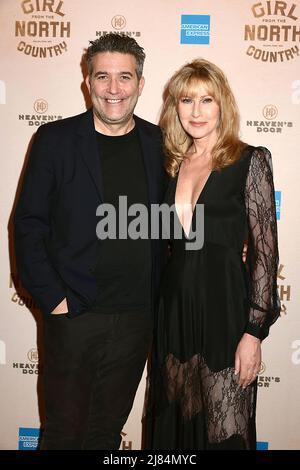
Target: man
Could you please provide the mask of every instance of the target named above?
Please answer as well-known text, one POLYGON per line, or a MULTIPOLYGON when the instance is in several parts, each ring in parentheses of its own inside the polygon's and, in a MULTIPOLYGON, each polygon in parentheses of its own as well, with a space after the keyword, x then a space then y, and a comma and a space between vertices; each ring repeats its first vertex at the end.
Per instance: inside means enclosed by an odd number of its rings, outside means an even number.
POLYGON ((127 197, 128 206, 138 203, 148 206, 161 203, 163 188, 163 175, 160 131, 158 127, 135 116, 133 112, 144 85, 142 73, 145 54, 133 38, 116 34, 108 34, 91 43, 86 55, 88 70, 87 84, 93 104, 92 109, 80 115, 47 124, 39 128, 33 145, 22 192, 15 215, 15 233, 17 264, 22 282, 38 303, 44 313, 44 333, 45 355, 44 374, 46 421, 41 449, 118 449, 121 441, 120 433, 131 409, 145 363, 151 338, 151 319, 165 250, 159 240, 141 239, 98 239, 96 233, 98 206, 104 203, 112 204, 118 213, 119 196, 127 197))

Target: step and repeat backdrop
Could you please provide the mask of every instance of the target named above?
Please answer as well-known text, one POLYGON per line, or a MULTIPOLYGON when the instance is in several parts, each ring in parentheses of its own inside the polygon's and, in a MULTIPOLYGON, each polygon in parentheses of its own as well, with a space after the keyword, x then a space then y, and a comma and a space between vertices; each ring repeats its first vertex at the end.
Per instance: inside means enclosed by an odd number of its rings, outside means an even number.
MULTIPOLYGON (((277 1, 237 0, 154 0, 150 2, 138 0, 17 0, 0 0, 0 28, 1 202, 0 282, 1 286, 0 371, 1 410, 0 449, 36 449, 43 417, 42 390, 42 355, 40 314, 33 300, 22 289, 15 266, 11 237, 11 218, 29 145, 38 127, 52 121, 80 113, 89 105, 85 87, 82 55, 90 41, 110 31, 124 33, 134 37, 146 51, 145 75, 146 84, 135 113, 156 124, 161 109, 163 89, 169 77, 184 63, 198 57, 204 57, 220 66, 228 77, 238 102, 241 116, 241 138, 249 143, 269 147, 273 157, 280 253, 278 287, 282 303, 281 317, 271 329, 270 336, 263 344, 263 360, 258 380, 258 449, 300 449, 300 319, 299 275, 300 249, 299 184, 300 162, 300 0, 277 1)), ((139 449, 141 445, 141 423, 145 386, 145 372, 132 411, 123 431, 122 449, 139 449)))

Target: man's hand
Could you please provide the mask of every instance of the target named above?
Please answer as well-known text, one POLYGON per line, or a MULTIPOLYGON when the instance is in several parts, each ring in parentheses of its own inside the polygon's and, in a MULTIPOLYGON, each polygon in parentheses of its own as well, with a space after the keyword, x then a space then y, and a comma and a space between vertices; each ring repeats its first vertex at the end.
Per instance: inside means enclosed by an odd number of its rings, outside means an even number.
POLYGON ((51 313, 52 314, 64 314, 68 313, 68 307, 66 298, 64 298, 51 313))
POLYGON ((249 385, 255 380, 260 369, 261 361, 261 343, 259 339, 247 333, 245 333, 239 343, 235 355, 235 373, 240 375, 239 376, 238 384, 244 388, 245 388, 249 385))

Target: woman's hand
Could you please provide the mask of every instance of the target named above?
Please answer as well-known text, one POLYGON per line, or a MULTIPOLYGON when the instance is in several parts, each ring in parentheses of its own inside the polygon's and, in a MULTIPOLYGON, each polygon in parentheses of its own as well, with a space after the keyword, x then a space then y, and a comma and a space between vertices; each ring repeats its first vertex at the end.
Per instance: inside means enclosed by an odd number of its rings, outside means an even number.
POLYGON ((238 381, 239 385, 245 388, 249 385, 255 380, 260 369, 261 363, 261 343, 259 339, 245 332, 238 345, 235 355, 235 374, 239 374, 239 378, 238 381))

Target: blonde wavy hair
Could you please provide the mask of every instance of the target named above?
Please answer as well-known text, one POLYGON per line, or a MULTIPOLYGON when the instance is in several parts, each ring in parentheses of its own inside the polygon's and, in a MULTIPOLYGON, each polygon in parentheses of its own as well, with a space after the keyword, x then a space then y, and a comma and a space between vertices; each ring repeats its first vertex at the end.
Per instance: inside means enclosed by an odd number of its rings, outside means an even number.
POLYGON ((178 105, 180 98, 187 96, 192 97, 196 95, 198 86, 203 86, 207 94, 213 97, 219 106, 220 114, 218 129, 218 138, 216 143, 212 150, 213 165, 213 169, 220 169, 232 164, 240 158, 241 152, 246 145, 239 138, 239 115, 236 102, 226 77, 222 71, 214 64, 204 59, 199 58, 181 67, 171 78, 167 84, 164 93, 164 100, 163 107, 159 123, 162 129, 164 136, 164 145, 166 157, 166 171, 171 177, 175 177, 179 170, 180 164, 184 159, 189 148, 191 147, 193 140, 190 135, 186 133, 182 126, 178 116, 178 105))

